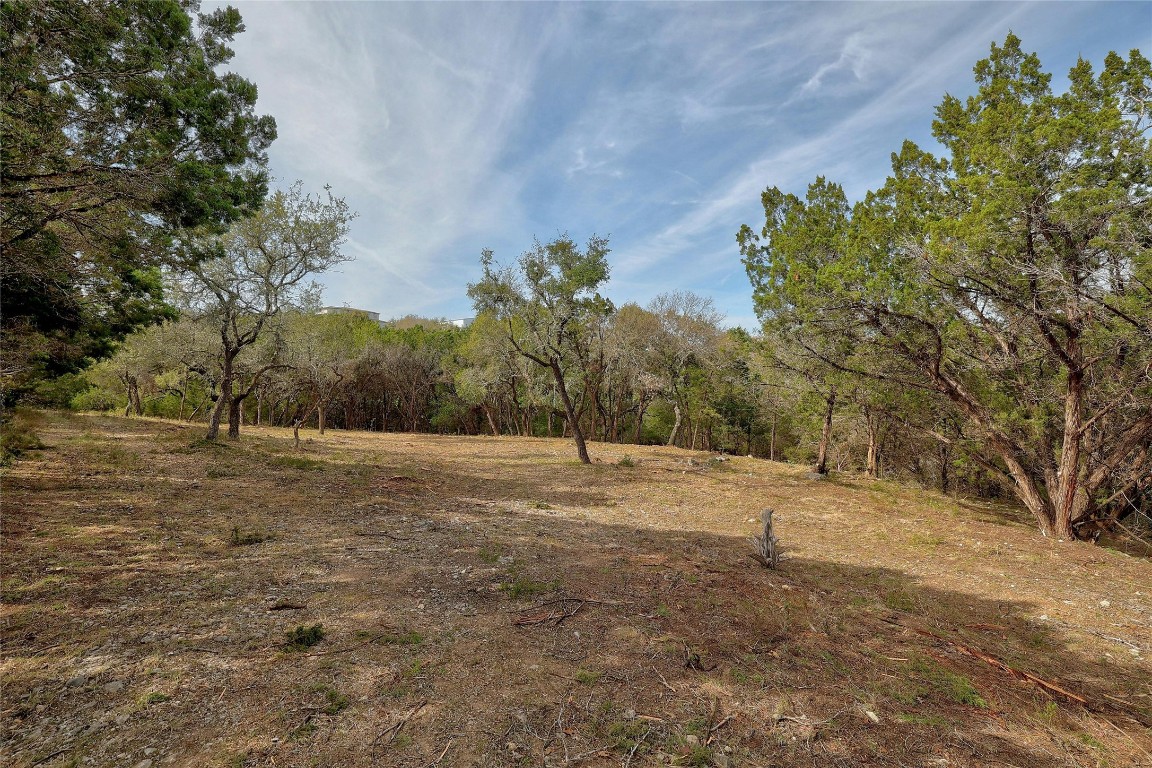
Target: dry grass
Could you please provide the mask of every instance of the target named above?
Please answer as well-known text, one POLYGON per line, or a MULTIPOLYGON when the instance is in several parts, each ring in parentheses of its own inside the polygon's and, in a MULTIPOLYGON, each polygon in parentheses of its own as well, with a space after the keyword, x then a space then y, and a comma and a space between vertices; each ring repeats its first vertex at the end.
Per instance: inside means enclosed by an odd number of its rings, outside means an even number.
POLYGON ((296 454, 287 430, 252 429, 240 444, 203 445, 198 428, 157 421, 52 416, 41 434, 48 448, 19 462, 3 475, 3 759, 12 766, 635 766, 656 764, 738 766, 1152 766, 1151 567, 1148 561, 1087 545, 1050 545, 1014 510, 960 502, 933 493, 849 478, 810 482, 801 468, 742 458, 721 463, 675 449, 593 445, 594 466, 579 466, 567 441, 342 433, 315 436, 296 454), (773 505, 785 560, 771 573, 747 557, 760 508, 773 505), (1013 676, 970 652, 994 658, 1086 699, 1088 707, 1013 676), (286 634, 320 625, 324 638, 311 646, 286 643, 286 634))

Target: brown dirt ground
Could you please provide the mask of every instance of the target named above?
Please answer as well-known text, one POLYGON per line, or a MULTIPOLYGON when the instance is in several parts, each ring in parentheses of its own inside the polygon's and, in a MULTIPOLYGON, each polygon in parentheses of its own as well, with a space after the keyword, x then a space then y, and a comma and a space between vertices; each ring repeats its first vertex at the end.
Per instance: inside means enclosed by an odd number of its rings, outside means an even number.
POLYGON ((894 484, 847 477, 810 481, 803 468, 740 457, 725 461, 676 449, 593 444, 594 465, 580 466, 566 440, 314 432, 298 454, 287 430, 249 428, 239 444, 204 445, 200 427, 151 420, 49 415, 41 432, 48 447, 3 475, 3 678, 0 755, 10 766, 643 766, 1152 766, 1152 562, 1099 546, 1045 542, 1018 512, 894 484), (748 557, 759 510, 772 505, 785 558, 773 573, 748 557), (286 631, 322 623, 326 637, 306 651, 286 648, 286 631), (1008 667, 1068 692, 1047 690, 1008 667))

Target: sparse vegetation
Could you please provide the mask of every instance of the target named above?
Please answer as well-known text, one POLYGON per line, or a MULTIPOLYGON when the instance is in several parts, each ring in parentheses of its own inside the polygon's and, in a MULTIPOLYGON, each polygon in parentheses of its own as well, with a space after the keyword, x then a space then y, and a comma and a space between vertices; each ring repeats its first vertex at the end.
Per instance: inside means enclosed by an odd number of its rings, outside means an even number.
POLYGON ((318 623, 311 626, 300 625, 291 631, 286 633, 287 642, 286 646, 289 650, 298 651, 303 651, 321 642, 325 636, 325 632, 322 625, 318 623))
POLYGON ((561 585, 560 580, 542 581, 521 575, 515 575, 512 581, 501 583, 499 588, 511 599, 518 599, 553 592, 559 589, 561 585))
MULTIPOLYGON (((611 467, 625 452, 643 460, 627 472, 601 471, 593 488, 563 442, 343 433, 313 444, 309 458, 333 467, 365 466, 358 474, 269 465, 292 444, 289 431, 253 427, 244 443, 189 449, 196 427, 136 418, 47 415, 41 433, 50 450, 16 464, 5 476, 5 507, 22 511, 5 530, 7 690, 24 722, 13 748, 35 760, 60 748, 49 730, 34 734, 43 712, 81 726, 94 689, 117 712, 138 713, 118 728, 132 741, 155 743, 177 721, 188 739, 222 740, 188 754, 205 764, 256 760, 248 739, 272 745, 277 764, 362 764, 347 756, 398 722, 379 742, 426 765, 442 752, 445 727, 475 750, 456 764, 514 764, 566 740, 571 756, 597 748, 633 765, 745 764, 770 748, 781 768, 805 767, 828 751, 846 764, 868 765, 879 751, 907 765, 929 764, 936 745, 958 732, 981 756, 957 768, 977 768, 986 757, 1017 758, 985 730, 990 710, 1028 750, 1077 751, 1092 764, 1129 765, 1152 745, 1141 723, 1152 719, 1143 697, 1148 662, 1101 635, 1145 643, 1140 615, 1103 580, 1081 585, 1082 603, 1068 606, 1060 585, 1029 580, 1046 549, 1029 528, 982 522, 989 509, 936 496, 922 506, 915 493, 879 499, 870 480, 812 484, 788 466, 754 461, 725 476, 688 470, 682 449, 593 444, 594 454, 611 467), (776 573, 757 568, 746 556, 746 539, 765 504, 775 506, 786 557, 776 573), (1088 712, 957 648, 961 645, 1096 701, 1133 702, 1122 711, 1088 712), (274 546, 221 549, 232 533, 288 531, 274 546), (103 647, 115 674, 86 674, 81 664, 91 646, 103 647), (108 445, 141 458, 132 473, 107 472, 108 445), (208 718, 219 716, 247 724, 243 735, 220 737, 208 718), (64 682, 50 702, 34 692, 46 675, 64 682), (230 473, 204 477, 205 450, 230 473), (1027 599, 1014 600, 1011 584, 1029 584, 1027 599), (66 476, 67 487, 45 487, 43 477, 66 476), (538 515, 531 504, 546 497, 555 509, 538 515), (948 568, 924 566, 946 550, 948 568), (941 542, 930 553, 912 534, 941 542), (72 620, 79 634, 53 635, 72 620), (1061 619, 1037 624, 1038 612, 1061 619)), ((1148 562, 1086 546, 1061 554, 1070 578, 1102 566, 1124 584, 1148 580, 1148 562)), ((86 747, 98 766, 118 764, 115 752, 92 740, 86 747)))
POLYGON ((233 527, 230 533, 229 541, 232 546, 247 546, 261 543, 270 539, 271 537, 261 531, 253 529, 245 529, 238 525, 233 527))

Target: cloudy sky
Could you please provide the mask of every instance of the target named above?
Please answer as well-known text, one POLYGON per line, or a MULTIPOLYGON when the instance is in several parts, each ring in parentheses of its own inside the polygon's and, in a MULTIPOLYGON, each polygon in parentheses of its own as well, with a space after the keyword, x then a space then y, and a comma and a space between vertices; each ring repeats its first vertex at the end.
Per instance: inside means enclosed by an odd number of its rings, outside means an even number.
POLYGON ((661 292, 685 288, 713 298, 731 325, 755 326, 749 289, 734 238, 740 224, 762 225, 759 193, 768 185, 799 192, 818 174, 840 182, 852 198, 884 182, 891 154, 906 137, 930 147, 933 110, 946 92, 962 96, 972 91, 972 66, 1011 30, 1039 57, 1059 89, 1079 55, 1099 66, 1108 50, 1152 52, 1152 3, 831 3, 558 3, 234 2, 247 23, 231 67, 259 85, 261 111, 276 116, 280 132, 269 158, 279 185, 301 179, 314 192, 327 183, 359 213, 346 249, 356 260, 324 278, 326 303, 375 310, 385 318, 409 314, 456 319, 473 315, 465 286, 479 277, 479 252, 491 246, 501 262, 512 262, 537 237, 545 241, 565 231, 581 242, 593 233, 610 236, 612 277, 606 293, 616 301, 646 303, 661 292))

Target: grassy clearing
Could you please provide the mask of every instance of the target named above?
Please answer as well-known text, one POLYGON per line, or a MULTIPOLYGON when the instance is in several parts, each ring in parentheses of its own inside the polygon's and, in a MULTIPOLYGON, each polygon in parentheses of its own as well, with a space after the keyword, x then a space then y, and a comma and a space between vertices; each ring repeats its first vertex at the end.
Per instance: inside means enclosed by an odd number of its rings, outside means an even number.
POLYGON ((1052 546, 1016 511, 843 476, 834 483, 807 481, 804 469, 739 457, 723 461, 675 449, 592 444, 593 466, 579 466, 567 441, 341 433, 315 436, 296 454, 288 430, 250 429, 240 443, 202 444, 199 429, 153 420, 36 415, 44 449, 30 451, 4 471, 3 750, 10 765, 301 766, 775 765, 1122 766, 1152 763, 1151 570, 1148 561, 1088 545, 1052 546), (748 541, 765 506, 774 507, 785 559, 773 573, 748 558, 748 541), (1088 706, 1006 670, 1005 665, 1087 700, 1088 706))

